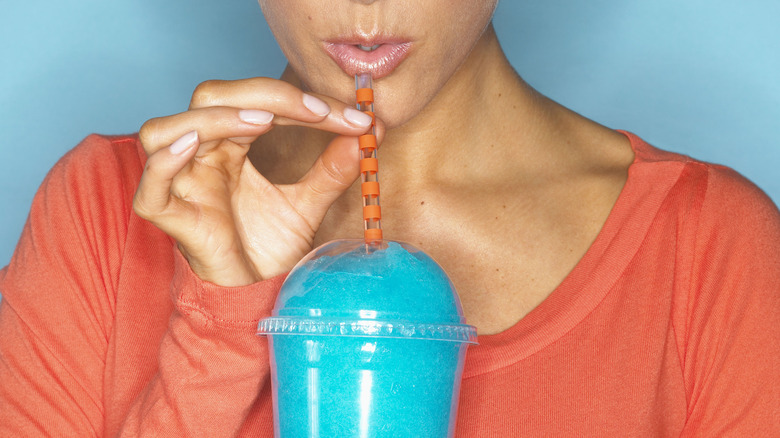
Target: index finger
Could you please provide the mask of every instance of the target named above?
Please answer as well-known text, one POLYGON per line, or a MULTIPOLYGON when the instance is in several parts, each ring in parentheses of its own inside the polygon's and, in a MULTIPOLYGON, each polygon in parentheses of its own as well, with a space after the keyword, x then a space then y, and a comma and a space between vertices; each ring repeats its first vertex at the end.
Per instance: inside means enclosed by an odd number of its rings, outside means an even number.
POLYGON ((193 94, 189 109, 217 106, 251 109, 258 109, 275 113, 274 124, 283 125, 301 125, 325 130, 344 135, 358 135, 364 133, 371 123, 370 117, 344 103, 329 97, 309 94, 286 82, 270 78, 260 77, 230 81, 212 80, 200 84, 193 94))

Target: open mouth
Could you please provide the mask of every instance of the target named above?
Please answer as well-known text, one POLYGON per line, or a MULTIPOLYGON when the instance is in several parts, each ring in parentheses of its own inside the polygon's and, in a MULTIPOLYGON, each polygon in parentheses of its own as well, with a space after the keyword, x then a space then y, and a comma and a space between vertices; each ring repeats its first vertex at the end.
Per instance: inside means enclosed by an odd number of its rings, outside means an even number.
POLYGON ((371 46, 366 46, 359 44, 357 44, 357 47, 361 50, 368 52, 374 51, 374 50, 378 49, 381 45, 382 44, 378 44, 371 46))

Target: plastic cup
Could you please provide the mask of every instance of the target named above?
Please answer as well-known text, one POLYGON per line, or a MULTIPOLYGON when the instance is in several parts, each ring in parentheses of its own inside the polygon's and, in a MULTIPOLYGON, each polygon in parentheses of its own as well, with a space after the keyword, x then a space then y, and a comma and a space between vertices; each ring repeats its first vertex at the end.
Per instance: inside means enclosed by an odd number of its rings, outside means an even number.
POLYGON ((258 334, 267 335, 269 340, 276 437, 434 438, 454 436, 461 378, 467 345, 476 343, 476 330, 465 323, 459 299, 448 277, 430 257, 408 244, 389 241, 368 245, 363 240, 341 240, 327 243, 312 252, 293 269, 282 287, 272 316, 259 322, 258 334))

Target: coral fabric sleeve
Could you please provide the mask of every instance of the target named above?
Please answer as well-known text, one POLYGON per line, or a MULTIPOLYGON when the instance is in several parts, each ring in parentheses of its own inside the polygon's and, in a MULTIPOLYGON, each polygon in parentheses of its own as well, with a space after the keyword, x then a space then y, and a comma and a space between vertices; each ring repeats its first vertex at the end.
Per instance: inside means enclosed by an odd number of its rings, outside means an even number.
POLYGON ((682 436, 721 437, 780 436, 780 220, 777 210, 757 188, 729 169, 713 165, 709 170, 694 242, 683 256, 692 266, 688 300, 678 300, 674 318, 684 379, 686 383, 687 423, 682 436))
MULTIPOLYGON (((113 147, 110 141, 93 135, 59 162, 47 177, 33 203, 30 217, 10 266, 0 273, 0 289, 4 293, 0 320, 0 436, 235 436, 247 420, 248 413, 269 379, 267 342, 255 335, 258 319, 270 313, 280 282, 279 278, 241 288, 221 288, 199 280, 179 253, 170 251, 172 260, 143 273, 171 286, 159 291, 144 291, 144 281, 136 281, 138 295, 169 292, 173 308, 160 342, 151 337, 159 356, 145 358, 158 365, 139 393, 125 403, 129 406, 122 417, 109 422, 113 385, 107 385, 107 379, 129 380, 105 369, 117 347, 108 342, 115 337, 114 324, 121 281, 127 244, 132 193, 143 166, 136 147, 113 147)), ((150 327, 135 327, 141 333, 149 333, 150 327)), ((163 238, 156 241, 173 245, 163 238)), ((146 311, 141 304, 135 311, 146 311)), ((117 359, 132 361, 132 356, 117 359)))
MULTIPOLYGON (((759 189, 733 171, 655 149, 627 132, 636 156, 628 180, 605 225, 581 261, 548 298, 511 328, 499 334, 479 337, 480 345, 468 349, 462 384, 456 437, 471 438, 530 436, 624 436, 751 437, 780 436, 780 211, 759 189)), ((267 340, 254 335, 258 321, 269 314, 284 276, 242 288, 223 288, 198 280, 169 237, 132 213, 132 198, 146 159, 136 137, 89 137, 54 166, 35 198, 28 222, 9 266, 0 272, 0 436, 38 436, 273 437, 273 424, 267 340)))
POLYGON ((158 372, 133 405, 122 428, 120 436, 180 437, 211 436, 235 436, 244 425, 256 400, 262 392, 263 386, 271 384, 267 343, 255 334, 260 317, 269 316, 276 294, 276 280, 241 288, 221 288, 201 281, 191 272, 185 259, 176 251, 175 272, 171 290, 175 307, 168 328, 160 346, 158 372))

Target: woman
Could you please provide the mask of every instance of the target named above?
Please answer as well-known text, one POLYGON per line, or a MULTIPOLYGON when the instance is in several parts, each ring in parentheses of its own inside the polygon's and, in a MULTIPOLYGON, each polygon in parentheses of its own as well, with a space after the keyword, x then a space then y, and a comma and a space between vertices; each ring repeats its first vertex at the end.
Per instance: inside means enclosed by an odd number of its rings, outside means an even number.
POLYGON ((480 331, 480 345, 469 350, 461 394, 457 436, 768 436, 777 431, 780 273, 780 213, 757 188, 730 170, 655 149, 632 134, 613 131, 569 111, 535 92, 518 77, 503 55, 490 22, 496 2, 338 1, 300 2, 260 0, 261 8, 290 64, 280 80, 262 78, 201 84, 194 92, 188 112, 147 121, 137 137, 90 137, 57 165, 44 183, 14 258, 0 278, 4 298, 0 312, 2 430, 6 435, 109 436, 272 436, 267 342, 254 334, 258 320, 269 314, 284 274, 316 244, 337 238, 359 236, 356 136, 367 131, 371 119, 351 108, 354 72, 368 70, 374 75, 380 135, 385 236, 417 245, 436 258, 454 280, 468 320, 480 331))

